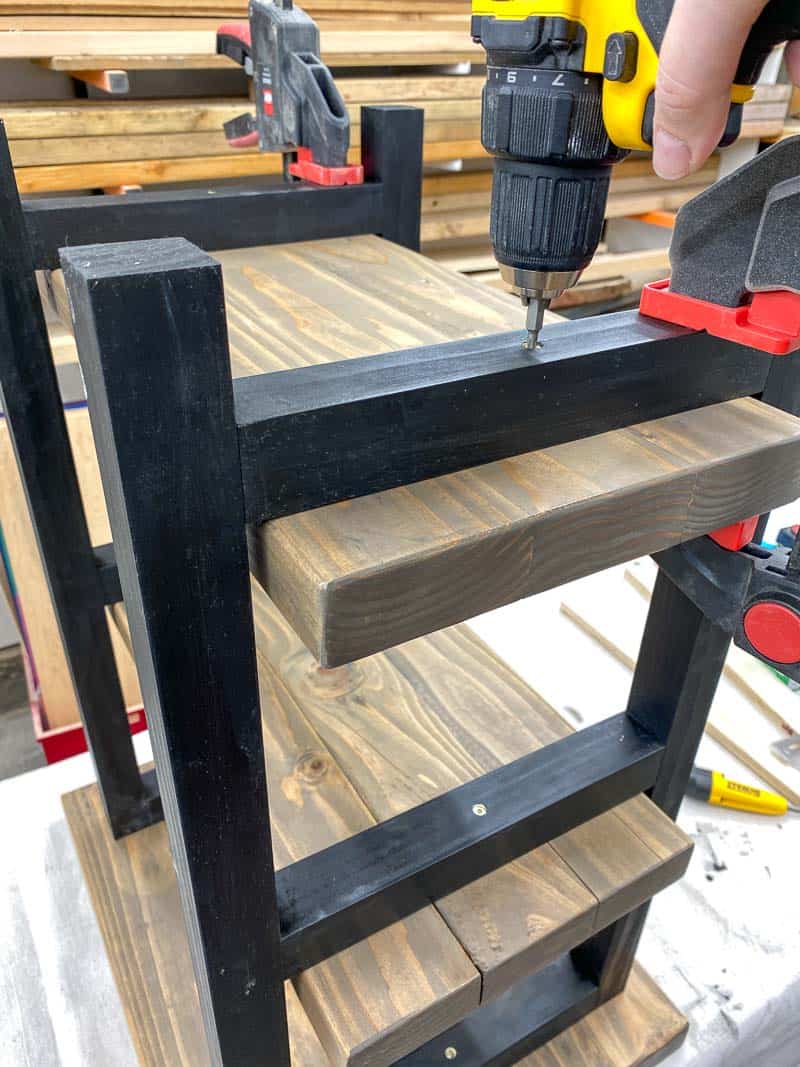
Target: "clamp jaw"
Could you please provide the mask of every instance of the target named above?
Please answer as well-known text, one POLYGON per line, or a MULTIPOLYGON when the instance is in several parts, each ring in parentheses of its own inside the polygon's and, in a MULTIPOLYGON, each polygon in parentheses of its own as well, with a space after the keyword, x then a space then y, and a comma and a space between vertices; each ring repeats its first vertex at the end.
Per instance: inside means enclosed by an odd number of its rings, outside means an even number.
POLYGON ((674 584, 713 622, 732 636, 736 645, 796 681, 800 682, 800 554, 781 545, 771 550, 750 542, 735 549, 720 545, 720 539, 747 524, 739 524, 731 530, 693 540, 655 555, 654 559, 674 584))
POLYGON ((796 254, 797 219, 800 208, 800 135, 777 143, 685 205, 679 211, 670 250, 672 279, 645 286, 639 307, 643 314, 712 334, 775 355, 785 355, 800 348, 800 259, 796 254))
POLYGON ((329 69, 319 60, 320 44, 319 30, 313 20, 290 0, 250 0, 249 23, 229 23, 221 26, 217 35, 217 53, 225 55, 242 65, 253 78, 256 113, 239 116, 225 124, 226 137, 231 147, 251 147, 257 145, 265 152, 296 153, 296 159, 287 166, 291 176, 322 185, 360 184, 363 180, 363 168, 347 164, 350 141, 350 122, 348 112, 329 69))

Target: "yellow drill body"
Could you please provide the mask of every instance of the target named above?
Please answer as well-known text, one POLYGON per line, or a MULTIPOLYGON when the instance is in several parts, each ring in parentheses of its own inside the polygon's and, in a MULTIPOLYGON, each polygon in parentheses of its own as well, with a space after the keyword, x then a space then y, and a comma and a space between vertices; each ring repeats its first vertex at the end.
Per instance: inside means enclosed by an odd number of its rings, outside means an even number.
MULTIPOLYGON (((612 34, 633 34, 637 41, 636 69, 630 81, 603 81, 603 117, 610 140, 621 149, 649 151, 651 146, 642 139, 642 126, 648 99, 655 88, 658 65, 657 42, 652 41, 638 14, 636 0, 473 0, 473 14, 492 16, 499 19, 520 21, 532 16, 564 18, 580 24, 586 32, 586 45, 584 67, 586 73, 603 74, 607 41, 612 34)), ((753 86, 733 86, 731 96, 732 103, 744 103, 752 97, 753 86)))

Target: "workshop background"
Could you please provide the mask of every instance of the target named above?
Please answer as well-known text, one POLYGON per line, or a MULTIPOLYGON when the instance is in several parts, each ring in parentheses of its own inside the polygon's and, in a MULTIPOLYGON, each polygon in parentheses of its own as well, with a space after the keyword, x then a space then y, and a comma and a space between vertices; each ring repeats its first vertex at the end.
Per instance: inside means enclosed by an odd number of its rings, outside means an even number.
MULTIPOLYGON (((247 77, 228 60, 214 53, 220 19, 247 17, 241 3, 210 0, 188 6, 141 0, 0 0, 0 114, 5 122, 20 192, 25 196, 88 195, 280 178, 280 157, 227 146, 221 124, 249 109, 247 77)), ((6 429, 0 421, 0 586, 0 809, 13 802, 15 818, 0 817, 0 920, 30 934, 13 948, 0 943, 0 1064, 137 1063, 61 811, 60 794, 91 779, 91 767, 85 750, 76 702, 6 429), (66 921, 81 933, 80 960, 56 947, 66 921), (8 979, 22 960, 28 976, 25 988, 14 990, 8 979), (43 871, 51 872, 59 866, 56 895, 39 885, 43 871), (34 770, 21 790, 14 776, 50 762, 49 771, 34 770), (74 987, 82 992, 78 1011, 70 1000, 74 987)), ((687 878, 657 898, 643 944, 641 962, 693 1025, 687 1043, 667 1062, 671 1065, 799 1067, 795 1021, 800 1011, 800 922, 795 908, 800 820, 766 820, 686 800, 679 823, 698 845, 687 878)), ((504 293, 488 240, 491 163, 480 143, 480 96, 485 77, 481 47, 470 43, 468 0, 365 0, 361 4, 310 0, 303 6, 320 24, 323 58, 331 67, 351 112, 356 161, 361 104, 410 103, 425 109, 422 252, 448 268, 504 293)), ((623 708, 652 578, 650 561, 641 561, 485 615, 474 621, 475 631, 573 726, 587 725, 623 708), (598 625, 597 614, 613 599, 620 632, 598 625)), ((669 184, 653 176, 649 159, 635 155, 614 169, 604 244, 580 284, 552 303, 552 311, 572 317, 635 306, 643 283, 668 274, 667 250, 675 211, 762 144, 800 131, 800 99, 783 78, 777 57, 745 107, 742 140, 687 179, 669 184)), ((777 759, 769 748, 788 724, 800 734, 800 698, 767 668, 733 651, 700 755, 701 764, 770 787, 800 805, 800 772, 777 759)), ((94 544, 110 540, 86 408, 76 401, 67 416, 94 544)), ((137 675, 127 648, 114 629, 118 664, 133 729, 141 717, 137 675)), ((73 338, 52 314, 49 327, 57 363, 76 361, 73 338)), ((799 518, 791 507, 772 517, 768 539, 799 518)), ((145 734, 136 740, 141 760, 150 756, 145 734)))

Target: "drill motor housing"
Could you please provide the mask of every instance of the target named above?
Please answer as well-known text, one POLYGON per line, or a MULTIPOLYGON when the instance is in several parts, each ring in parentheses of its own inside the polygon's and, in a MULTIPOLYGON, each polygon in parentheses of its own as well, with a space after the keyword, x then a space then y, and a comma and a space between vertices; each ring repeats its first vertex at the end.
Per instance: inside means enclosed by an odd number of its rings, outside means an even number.
POLYGON ((482 103, 482 144, 495 158, 491 216, 491 237, 498 262, 515 270, 572 274, 585 268, 596 250, 603 227, 612 165, 629 154, 612 143, 603 124, 601 75, 583 73, 586 35, 580 23, 563 18, 531 16, 521 21, 475 15, 472 24, 473 37, 486 48, 488 68, 482 103))

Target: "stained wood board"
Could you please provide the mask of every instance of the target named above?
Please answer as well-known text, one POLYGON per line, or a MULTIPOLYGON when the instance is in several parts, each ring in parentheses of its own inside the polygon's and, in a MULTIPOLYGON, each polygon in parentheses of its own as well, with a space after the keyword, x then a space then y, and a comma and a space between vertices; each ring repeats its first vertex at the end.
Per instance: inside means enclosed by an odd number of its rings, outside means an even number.
MULTIPOLYGON (((204 1067, 208 1064, 175 878, 163 823, 116 843, 110 838, 95 786, 65 796, 65 809, 101 929, 112 969, 142 1067, 204 1067)), ((650 1067, 680 1043, 687 1029, 686 1021, 637 965, 625 994, 611 1001, 522 1061, 521 1067, 650 1067)), ((330 1063, 291 986, 287 990, 293 1067, 330 1067, 330 1063)))
MULTIPOLYGON (((372 814, 380 822, 569 734, 571 729, 466 628, 454 628, 339 670, 322 671, 265 594, 253 585, 258 654, 291 695, 372 814)), ((584 938, 589 927, 597 931, 683 874, 691 850, 686 836, 648 802, 640 797, 600 817, 441 901, 436 906, 481 973, 484 999, 492 999, 520 977, 539 969, 584 938)))
MULTIPOLYGON (((454 934, 431 905, 301 974, 294 982, 297 993, 334 1067, 386 1067, 478 1006, 481 994, 481 977, 454 934)), ((376 821, 333 752, 317 734, 297 700, 265 662, 263 644, 259 652, 260 699, 265 743, 274 858, 278 869, 371 826, 376 821)), ((269 636, 286 648, 280 628, 274 627, 269 636)))
MULTIPOLYGON (((380 822, 567 734, 571 729, 466 628, 456 628, 347 668, 323 672, 264 593, 254 584, 256 634, 261 673, 275 679, 274 687, 291 695, 318 740, 303 758, 305 765, 331 762, 354 787, 374 818, 380 822)), ((519 978, 537 970, 682 875, 691 850, 688 838, 648 801, 640 796, 436 903, 436 907, 481 974, 483 1000, 493 999, 519 978)), ((348 1010, 344 1025, 319 1000, 306 974, 297 981, 302 1000, 326 1042, 340 1057, 355 1038, 345 1030, 357 1013, 348 1010)), ((265 700, 263 711, 268 762, 272 756, 272 715, 265 700)), ((287 822, 282 808, 272 814, 279 836, 287 822)), ((127 628, 122 608, 114 612, 123 631, 127 628)), ((271 797, 277 788, 275 770, 270 767, 271 797)), ((340 989, 357 983, 357 971, 340 989)))
MULTIPOLYGON (((724 674, 711 709, 706 732, 748 766, 767 783, 795 804, 800 804, 800 773, 773 756, 769 747, 772 742, 787 736, 787 731, 745 696, 724 674)), ((647 611, 647 600, 621 577, 613 599, 613 610, 609 611, 608 597, 597 599, 589 586, 576 587, 568 592, 562 604, 563 612, 618 659, 632 670, 635 664, 647 611)))
POLYGON ((320 662, 330 666, 347 662, 612 565, 656 551, 786 502, 800 493, 800 421, 748 398, 656 421, 279 520, 262 527, 254 544, 258 576, 320 662))

